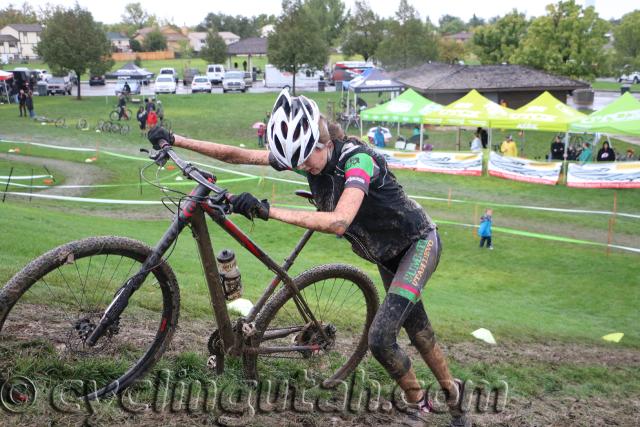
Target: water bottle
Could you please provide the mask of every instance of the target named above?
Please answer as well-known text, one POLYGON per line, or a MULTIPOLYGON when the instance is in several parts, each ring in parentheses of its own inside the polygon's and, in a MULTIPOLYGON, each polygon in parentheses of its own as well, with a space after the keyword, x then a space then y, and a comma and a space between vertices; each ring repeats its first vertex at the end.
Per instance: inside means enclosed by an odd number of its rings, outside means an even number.
POLYGON ((233 251, 229 249, 223 249, 217 256, 218 266, 225 295, 225 297, 228 301, 232 301, 242 296, 242 290, 241 275, 236 263, 235 255, 233 251))

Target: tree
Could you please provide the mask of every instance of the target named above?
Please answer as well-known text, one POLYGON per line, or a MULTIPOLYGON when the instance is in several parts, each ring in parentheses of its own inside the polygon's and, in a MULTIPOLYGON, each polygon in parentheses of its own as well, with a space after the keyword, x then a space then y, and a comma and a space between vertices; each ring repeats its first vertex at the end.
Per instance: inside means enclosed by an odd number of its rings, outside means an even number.
POLYGON ((456 64, 465 58, 467 53, 467 49, 464 44, 455 40, 448 39, 444 38, 440 38, 438 41, 439 60, 446 63, 452 64, 456 64))
POLYGON ((436 59, 438 55, 437 35, 429 30, 429 26, 422 23, 416 10, 405 0, 401 0, 395 19, 390 21, 387 36, 380 44, 375 56, 389 69, 399 69, 411 67, 422 63, 426 61, 436 59))
POLYGON ((455 34, 466 30, 466 25, 462 19, 458 17, 446 14, 442 16, 439 20, 439 30, 441 34, 455 34))
POLYGON ((207 35, 205 45, 201 47, 200 56, 208 63, 224 63, 227 57, 227 45, 215 29, 207 31, 207 35))
POLYGON ((526 34, 529 23, 524 14, 515 9, 501 18, 497 19, 494 23, 477 28, 474 32, 472 41, 474 51, 483 64, 496 64, 513 62, 513 55, 519 47, 522 40, 526 34))
POLYGON ((166 38, 158 28, 155 28, 144 37, 143 44, 145 51, 162 51, 166 49, 167 45, 166 38))
POLYGON ((255 18, 250 18, 238 15, 234 17, 234 16, 222 14, 209 13, 205 18, 203 22, 196 27, 200 31, 207 31, 211 30, 232 32, 242 38, 252 37, 259 35, 259 29, 256 24, 259 21, 255 18))
POLYGON ((268 56, 271 63, 281 70, 293 73, 293 84, 292 91, 295 95, 295 75, 302 66, 318 69, 322 68, 328 58, 328 46, 318 23, 308 9, 303 6, 301 0, 283 0, 283 12, 275 25, 274 32, 269 35, 268 42, 268 56))
POLYGON ((593 7, 588 7, 584 9, 573 0, 568 0, 547 6, 547 15, 539 17, 533 20, 523 41, 514 56, 517 62, 554 73, 577 78, 584 78, 591 79, 601 74, 606 66, 606 59, 604 53, 604 46, 608 41, 605 35, 608 28, 608 23, 600 18, 593 7))
POLYGON ((345 24, 347 20, 347 15, 345 12, 345 6, 342 0, 306 0, 304 4, 310 14, 314 16, 318 23, 324 36, 325 41, 329 46, 333 46, 341 34, 344 29, 345 24))
POLYGON ((125 6, 125 13, 121 17, 124 23, 133 27, 136 29, 140 29, 148 25, 150 15, 142 8, 141 3, 137 2, 135 3, 130 3, 125 6))
POLYGON ((616 57, 615 61, 619 68, 628 65, 635 69, 640 68, 640 10, 636 10, 632 12, 624 15, 618 26, 613 29, 614 41, 614 47, 616 51, 616 57))
POLYGON ((21 8, 17 8, 12 4, 0 9, 0 28, 10 24, 32 24, 38 22, 38 18, 34 10, 27 2, 22 4, 21 8))
MULTIPOLYGON (((91 13, 87 10, 82 8, 76 3, 75 7, 68 9, 58 7, 46 21, 36 49, 38 53, 50 67, 62 70, 71 70, 75 72, 79 81, 81 76, 86 73, 87 69, 103 62, 106 58, 110 58, 111 46, 102 27, 95 22, 91 13)), ((77 98, 81 100, 81 84, 77 84, 77 98)))
POLYGON ((136 39, 132 38, 128 41, 130 42, 130 47, 133 52, 139 52, 143 51, 143 47, 141 43, 136 39))
POLYGON ((370 7, 369 3, 365 0, 356 0, 355 5, 355 10, 347 22, 347 28, 342 46, 342 50, 344 54, 350 56, 358 54, 363 56, 367 62, 375 53, 383 37, 383 29, 381 20, 370 7))
POLYGON ((110 57, 104 57, 98 62, 89 64, 88 67, 90 75, 103 75, 107 73, 113 66, 116 62, 110 57))
POLYGON ((468 22, 467 27, 471 29, 485 25, 485 20, 482 18, 476 17, 475 12, 468 22))

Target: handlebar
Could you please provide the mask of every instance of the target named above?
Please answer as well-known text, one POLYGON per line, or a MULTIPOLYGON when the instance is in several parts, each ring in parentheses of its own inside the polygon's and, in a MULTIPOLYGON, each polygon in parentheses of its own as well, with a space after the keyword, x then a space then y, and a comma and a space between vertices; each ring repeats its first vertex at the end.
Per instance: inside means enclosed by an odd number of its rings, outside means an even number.
POLYGON ((199 169, 188 162, 180 158, 173 150, 170 144, 167 141, 159 140, 160 150, 151 152, 145 149, 140 150, 149 153, 149 158, 155 162, 158 166, 163 166, 167 161, 170 158, 183 173, 186 177, 195 181, 209 189, 215 194, 210 197, 213 202, 220 203, 228 199, 230 195, 227 190, 216 185, 217 178, 213 174, 199 169))

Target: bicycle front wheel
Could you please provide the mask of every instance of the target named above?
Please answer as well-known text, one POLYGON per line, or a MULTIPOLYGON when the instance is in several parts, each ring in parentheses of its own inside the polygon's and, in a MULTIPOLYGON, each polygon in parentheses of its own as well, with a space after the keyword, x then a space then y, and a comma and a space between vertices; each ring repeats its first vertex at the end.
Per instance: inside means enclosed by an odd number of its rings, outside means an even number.
POLYGON ((119 320, 110 327, 94 347, 86 346, 85 341, 97 324, 114 295, 130 276, 136 273, 153 250, 142 242, 122 237, 105 236, 89 238, 65 244, 48 252, 34 260, 12 278, 0 291, 0 376, 7 378, 18 375, 30 378, 44 388, 68 378, 84 380, 86 385, 96 383, 84 392, 92 399, 122 391, 152 366, 160 357, 170 342, 177 325, 179 306, 179 292, 174 274, 164 261, 150 273, 140 289, 133 294, 119 320))
POLYGON ((110 114, 109 116, 110 120, 118 120, 119 116, 119 112, 117 110, 113 110, 110 114))
POLYGON ((293 293, 288 287, 284 287, 270 299, 256 319, 257 334, 250 339, 250 346, 245 349, 244 360, 245 375, 251 379, 257 379, 259 371, 271 371, 276 376, 279 369, 306 369, 309 375, 317 379, 326 387, 335 387, 352 372, 366 354, 368 346, 368 331, 379 305, 377 292, 371 280, 361 271, 351 266, 339 264, 331 264, 317 267, 303 273, 293 280, 321 328, 302 318, 293 299, 293 293))

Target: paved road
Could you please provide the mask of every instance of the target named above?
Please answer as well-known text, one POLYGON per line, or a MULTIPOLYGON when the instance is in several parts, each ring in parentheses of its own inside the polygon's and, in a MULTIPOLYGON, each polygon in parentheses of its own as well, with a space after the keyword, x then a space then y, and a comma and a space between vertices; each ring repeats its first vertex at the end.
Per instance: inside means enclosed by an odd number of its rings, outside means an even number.
MULTIPOLYGON (((85 82, 81 82, 81 96, 115 96, 116 83, 108 81, 106 85, 102 86, 89 86, 89 84, 85 82)), ((253 87, 249 88, 249 93, 279 92, 281 88, 270 88, 264 87, 264 81, 259 81, 254 83, 253 87)), ((141 96, 154 95, 154 85, 152 82, 151 84, 142 86, 141 96)), ((177 88, 177 94, 191 94, 190 85, 185 86, 180 83, 177 88)), ((221 86, 214 88, 212 93, 216 94, 217 93, 222 94, 223 92, 221 86)), ((313 87, 311 88, 297 88, 304 90, 317 91, 317 87, 313 87)), ((335 87, 331 86, 327 86, 325 91, 335 91, 335 87)), ((72 94, 75 95, 78 89, 74 87, 72 94)), ((167 97, 172 95, 163 95, 167 97)))

